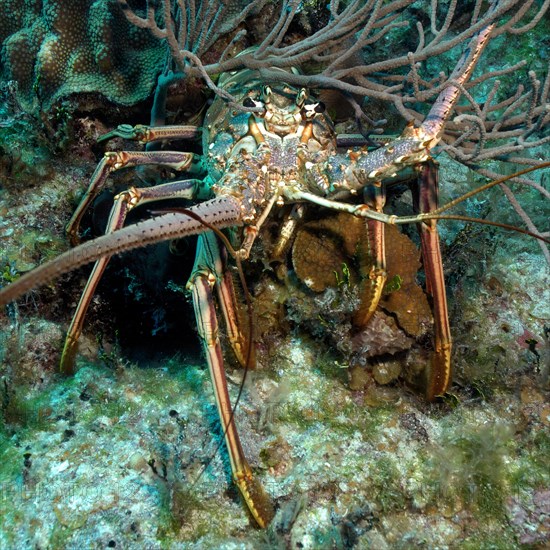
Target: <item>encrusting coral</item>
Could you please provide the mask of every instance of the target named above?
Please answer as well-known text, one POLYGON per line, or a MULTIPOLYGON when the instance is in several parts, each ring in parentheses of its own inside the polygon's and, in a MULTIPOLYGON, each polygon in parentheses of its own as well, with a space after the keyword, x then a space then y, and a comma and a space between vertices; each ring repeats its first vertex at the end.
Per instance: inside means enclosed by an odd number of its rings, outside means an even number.
MULTIPOLYGON (((365 224, 358 218, 345 213, 339 213, 320 220, 308 222, 297 234, 292 251, 292 260, 296 275, 310 289, 319 293, 330 287, 335 287, 345 283, 353 286, 360 281, 359 304, 354 316, 354 326, 361 328, 362 309, 369 308, 368 275, 372 262, 369 253, 368 235, 365 224)), ((394 314, 401 328, 409 335, 417 337, 424 333, 432 322, 430 309, 426 296, 416 281, 416 275, 421 266, 419 251, 411 240, 394 226, 388 225, 385 229, 387 263, 386 268, 387 280, 380 306, 388 313, 394 314)))
POLYGON ((358 278, 357 274, 351 271, 348 265, 355 254, 360 239, 366 239, 365 224, 359 219, 344 213, 339 214, 307 223, 297 234, 292 251, 292 261, 297 277, 313 291, 320 292, 331 286, 336 286, 339 280, 349 277, 349 282, 355 282, 358 278), (347 276, 342 270, 346 270, 347 276))
POLYGON ((408 237, 403 234, 394 226, 385 225, 387 261, 387 282, 384 290, 385 294, 382 298, 380 306, 387 312, 395 315, 401 328, 411 336, 418 337, 425 333, 432 323, 431 311, 425 294, 416 281, 416 277, 421 265, 419 251, 408 237), (391 285, 399 287, 391 291, 391 285), (394 283, 399 280, 398 284, 394 283))
MULTIPOLYGON (((395 355, 410 350, 416 340, 421 340, 431 329, 433 321, 426 295, 415 279, 420 268, 420 253, 414 243, 394 226, 386 226, 387 266, 387 279, 378 309, 367 323, 363 323, 364 311, 369 309, 373 297, 370 288, 369 272, 373 264, 370 254, 367 227, 358 219, 344 212, 306 222, 298 232, 292 248, 292 262, 297 279, 317 295, 314 299, 308 298, 289 280, 284 288, 279 287, 278 293, 283 293, 288 301, 290 317, 297 323, 309 325, 313 334, 331 340, 350 363, 350 375, 353 385, 357 389, 358 370, 364 370, 368 360, 384 356, 384 364, 390 355, 395 355)), ((406 355, 391 360, 391 374, 380 374, 375 367, 375 377, 382 383, 389 383, 398 376, 406 355)), ((368 382, 370 376, 359 375, 360 379, 368 382)))
POLYGON ((116 0, 97 2, 89 0, 2 0, 2 18, 0 22, 0 40, 2 44, 0 77, 4 80, 14 80, 18 82, 20 101, 25 108, 31 110, 40 103, 44 109, 61 97, 77 92, 99 92, 115 103, 129 105, 146 98, 156 82, 156 75, 162 66, 166 48, 145 30, 136 27, 126 20, 116 0))

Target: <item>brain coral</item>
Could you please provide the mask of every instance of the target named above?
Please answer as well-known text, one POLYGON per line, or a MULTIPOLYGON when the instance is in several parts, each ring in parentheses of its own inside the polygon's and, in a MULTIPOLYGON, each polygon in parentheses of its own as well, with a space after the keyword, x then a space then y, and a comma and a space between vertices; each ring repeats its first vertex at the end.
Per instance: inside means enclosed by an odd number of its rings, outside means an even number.
MULTIPOLYGON (((0 79, 18 81, 20 103, 29 110, 39 107, 46 108, 59 98, 75 92, 98 92, 115 102, 122 104, 132 104, 148 96, 156 80, 156 75, 162 66, 165 55, 165 47, 146 30, 137 28, 126 20, 116 0, 0 0, 0 39, 2 43, 0 71, 0 79)), ((139 12, 139 2, 130 2, 131 6, 139 12)))

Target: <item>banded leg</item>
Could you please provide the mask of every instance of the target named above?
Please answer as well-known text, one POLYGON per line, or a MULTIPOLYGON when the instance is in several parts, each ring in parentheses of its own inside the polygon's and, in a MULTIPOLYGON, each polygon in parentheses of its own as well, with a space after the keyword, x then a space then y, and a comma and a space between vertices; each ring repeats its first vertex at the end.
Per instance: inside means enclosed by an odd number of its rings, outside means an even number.
MULTIPOLYGON (((436 220, 426 220, 418 224, 420 233, 423 260, 426 279, 426 287, 433 300, 434 332, 435 330, 434 346, 427 383, 426 396, 428 400, 432 400, 436 397, 444 394, 450 385, 452 376, 451 367, 451 356, 452 342, 450 329, 440 246, 436 220)), ((420 213, 428 213, 438 208, 438 166, 433 160, 419 166, 419 175, 417 184, 413 188, 413 202, 416 211, 420 213)))
POLYGON ((213 233, 207 232, 198 237, 197 255, 192 275, 188 283, 188 288, 191 292, 199 333, 208 363, 220 419, 225 435, 225 440, 230 460, 234 480, 254 518, 261 527, 266 527, 270 522, 274 514, 271 502, 258 481, 254 478, 242 448, 232 413, 232 408, 227 385, 219 336, 218 325, 212 290, 213 286, 220 284, 224 276, 222 261, 217 240, 213 233))
MULTIPOLYGON (((383 289, 387 278, 385 246, 385 223, 375 220, 370 219, 366 220, 368 235, 369 253, 373 263, 366 278, 362 281, 361 302, 358 309, 354 315, 353 324, 358 327, 364 327, 371 318, 376 310, 382 295, 383 289)), ((382 181, 365 189, 364 199, 369 208, 377 212, 382 212, 386 201, 385 187, 382 181)))
POLYGON ((269 262, 282 263, 285 261, 285 257, 295 236, 296 231, 299 224, 305 215, 305 205, 301 204, 295 204, 292 208, 291 212, 286 216, 280 230, 278 238, 273 248, 269 262))
POLYGON ((269 259, 269 263, 272 267, 277 277, 280 281, 284 281, 287 277, 286 255, 292 244, 296 235, 297 229, 300 223, 304 218, 306 211, 306 206, 303 204, 294 204, 290 212, 285 217, 280 230, 279 235, 274 245, 269 259))
MULTIPOLYGON (((136 206, 159 200, 178 198, 193 199, 198 185, 202 183, 198 180, 187 180, 167 183, 155 187, 139 189, 133 187, 115 197, 115 202, 111 211, 107 225, 106 234, 111 233, 123 227, 128 212, 136 206)), ((98 284, 112 256, 108 255, 98 260, 95 264, 82 294, 68 330, 60 363, 60 371, 66 374, 73 374, 78 341, 82 331, 85 316, 98 284)))
MULTIPOLYGON (((220 305, 226 326, 227 338, 239 363, 245 368, 254 369, 256 365, 255 349, 254 340, 252 319, 249 318, 248 312, 245 314, 240 306, 236 296, 233 278, 229 270, 224 268, 220 275, 217 287, 218 301, 220 305)), ((220 255, 222 259, 222 266, 225 266, 227 262, 227 252, 225 248, 220 251, 220 255)))
POLYGON ((149 164, 167 166, 179 171, 188 170, 201 161, 192 153, 187 153, 166 151, 152 152, 106 152, 103 159, 98 164, 93 174, 88 188, 67 225, 66 232, 73 246, 79 245, 79 227, 83 216, 85 212, 104 186, 107 178, 111 172, 128 167, 142 166, 149 164))
POLYGON ((195 126, 177 125, 168 125, 156 126, 138 125, 132 126, 128 124, 122 124, 115 129, 97 138, 97 142, 106 141, 115 137, 120 137, 124 139, 137 141, 143 144, 162 140, 191 139, 195 139, 200 137, 201 129, 195 126))

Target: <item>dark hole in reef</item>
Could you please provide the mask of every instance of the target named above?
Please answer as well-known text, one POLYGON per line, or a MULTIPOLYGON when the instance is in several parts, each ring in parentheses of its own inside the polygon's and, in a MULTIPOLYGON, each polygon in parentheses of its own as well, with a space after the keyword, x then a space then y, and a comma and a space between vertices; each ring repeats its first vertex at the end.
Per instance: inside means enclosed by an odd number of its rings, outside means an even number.
POLYGON ((161 243, 139 253, 131 253, 119 265, 118 273, 119 281, 116 287, 112 288, 112 306, 116 315, 117 339, 123 353, 132 361, 152 363, 172 356, 176 353, 198 355, 200 351, 193 308, 185 289, 185 285, 190 275, 194 260, 195 238, 191 238, 189 253, 183 256, 174 256, 170 250, 170 243, 161 243))
MULTIPOLYGON (((112 259, 100 284, 98 291, 107 305, 107 313, 112 319, 112 328, 117 332, 109 335, 109 340, 115 340, 125 358, 142 366, 159 366, 177 354, 192 358, 200 358, 200 346, 192 304, 185 286, 191 274, 194 263, 197 238, 193 236, 176 241, 167 241, 125 253, 112 259)), ((87 222, 93 236, 103 234, 107 216, 112 206, 112 192, 100 194, 93 207, 92 219, 87 222)), ((151 216, 145 206, 129 213, 125 225, 130 225, 151 216)), ((166 208, 173 204, 168 202, 159 204, 159 208, 166 208)))

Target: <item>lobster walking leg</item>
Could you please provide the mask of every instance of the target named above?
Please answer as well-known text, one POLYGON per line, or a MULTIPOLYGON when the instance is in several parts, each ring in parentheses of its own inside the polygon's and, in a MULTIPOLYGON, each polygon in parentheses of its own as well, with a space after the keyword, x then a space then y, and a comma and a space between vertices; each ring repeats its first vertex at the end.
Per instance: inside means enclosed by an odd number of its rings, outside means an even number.
MULTIPOLYGON (((78 344, 78 340, 82 332, 85 316, 98 284, 104 272, 106 267, 112 256, 108 255, 101 258, 96 262, 86 284, 68 329, 63 350, 60 361, 60 371, 65 374, 73 374, 78 344)), ((116 200, 111 212, 108 222, 106 233, 110 233, 122 227, 128 210, 128 204, 122 200, 116 200)))
MULTIPOLYGON (((354 325, 360 327, 365 326, 371 318, 378 306, 387 277, 386 267, 385 246, 385 223, 375 220, 369 219, 367 221, 369 253, 373 263, 368 275, 363 284, 361 303, 358 309, 354 315, 354 325)), ((365 204, 377 212, 383 212, 383 208, 385 204, 386 198, 384 183, 380 182, 377 184, 366 188, 364 195, 365 204)))
POLYGON ((159 126, 137 125, 133 126, 126 124, 122 124, 115 129, 99 137, 97 142, 106 141, 115 137, 120 137, 124 139, 137 141, 143 144, 146 143, 157 142, 163 140, 188 139, 195 139, 199 137, 201 133, 201 129, 195 126, 183 125, 165 125, 159 126))
MULTIPOLYGON (((451 355, 452 343, 450 329, 440 246, 436 220, 426 220, 418 223, 421 239, 421 243, 427 290, 433 300, 434 327, 435 333, 434 350, 429 371, 426 389, 426 396, 429 401, 446 392, 451 382, 451 355)), ((431 160, 426 163, 419 165, 419 175, 417 183, 413 187, 413 201, 415 210, 420 213, 430 213, 438 207, 438 165, 431 160)))
POLYGON ((107 178, 111 172, 127 167, 141 166, 149 164, 167 166, 180 171, 189 170, 196 156, 192 153, 173 152, 169 151, 155 152, 123 152, 106 152, 93 174, 88 187, 82 199, 67 225, 66 232, 73 246, 79 245, 79 227, 83 216, 89 206, 104 186, 107 178))
MULTIPOLYGON (((195 195, 196 186, 202 182, 195 180, 172 182, 154 187, 141 189, 132 188, 116 196, 107 225, 106 234, 111 233, 123 227, 128 212, 136 206, 149 202, 175 198, 183 198, 192 199, 195 195)), ((85 287, 69 327, 60 361, 60 370, 65 374, 73 374, 78 342, 82 330, 85 316, 98 284, 112 256, 108 255, 101 258, 96 262, 85 287)))
MULTIPOLYGON (((236 296, 232 274, 225 268, 217 285, 218 297, 218 301, 220 305, 226 326, 227 338, 231 346, 238 361, 243 367, 252 369, 255 368, 256 362, 254 341, 252 333, 252 319, 247 315, 240 315, 240 310, 236 296)), ((225 250, 221 250, 223 264, 225 265, 225 261, 227 254, 225 250)))
POLYGON ((231 403, 228 391, 218 330, 218 324, 212 290, 213 286, 219 284, 223 279, 223 265, 217 240, 213 233, 207 232, 199 236, 196 260, 188 286, 192 295, 199 335, 207 358, 221 424, 223 428, 234 480, 254 518, 261 527, 266 527, 270 522, 274 514, 271 502, 260 484, 254 477, 244 454, 234 420, 231 403))

